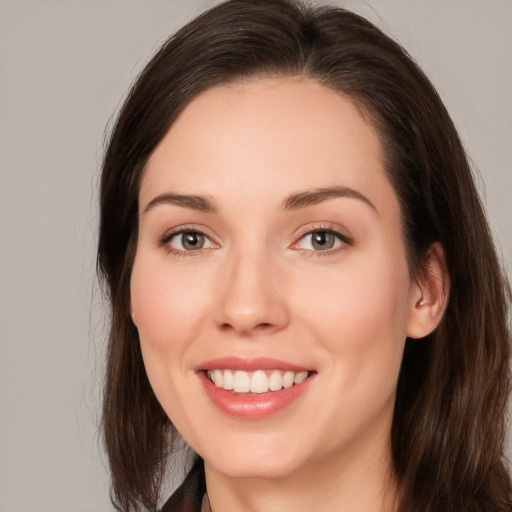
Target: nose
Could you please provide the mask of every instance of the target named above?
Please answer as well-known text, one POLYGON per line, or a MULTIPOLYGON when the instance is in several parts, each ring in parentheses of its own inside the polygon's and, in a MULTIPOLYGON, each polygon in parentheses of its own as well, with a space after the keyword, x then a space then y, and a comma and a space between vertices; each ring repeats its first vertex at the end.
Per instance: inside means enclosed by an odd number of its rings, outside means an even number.
POLYGON ((222 274, 222 282, 220 286, 216 311, 216 323, 222 331, 231 331, 243 336, 255 336, 259 334, 270 334, 284 329, 289 323, 290 317, 286 297, 286 293, 280 269, 264 254, 255 252, 236 255, 225 265, 225 270, 222 274))

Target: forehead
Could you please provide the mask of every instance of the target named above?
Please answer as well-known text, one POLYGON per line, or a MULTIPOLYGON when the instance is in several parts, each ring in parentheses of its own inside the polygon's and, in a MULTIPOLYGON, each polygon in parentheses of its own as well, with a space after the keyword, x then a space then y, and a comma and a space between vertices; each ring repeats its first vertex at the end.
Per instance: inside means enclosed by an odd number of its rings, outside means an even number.
POLYGON ((386 204, 394 194, 383 169, 380 140, 375 130, 352 101, 345 96, 311 79, 274 78, 252 81, 208 89, 191 101, 171 127, 148 161, 141 186, 141 206, 163 192, 194 193, 221 198, 243 197, 245 201, 274 198, 278 201, 300 189, 309 189, 342 185, 372 196, 372 202, 386 204))

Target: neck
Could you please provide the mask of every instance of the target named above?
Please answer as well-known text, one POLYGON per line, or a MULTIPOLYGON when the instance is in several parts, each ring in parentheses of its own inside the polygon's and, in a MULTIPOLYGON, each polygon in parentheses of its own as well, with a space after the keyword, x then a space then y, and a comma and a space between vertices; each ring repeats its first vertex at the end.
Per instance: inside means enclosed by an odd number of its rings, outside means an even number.
POLYGON ((380 452, 374 452, 375 446, 367 446, 365 450, 352 450, 353 453, 334 453, 327 461, 325 457, 317 464, 313 460, 303 468, 289 473, 281 478, 251 478, 238 479, 221 474, 205 461, 205 466, 207 489, 212 512, 237 512, 241 510, 249 512, 308 512, 312 510, 316 512, 387 512, 396 510, 397 486, 392 475, 389 451, 386 444, 380 452))

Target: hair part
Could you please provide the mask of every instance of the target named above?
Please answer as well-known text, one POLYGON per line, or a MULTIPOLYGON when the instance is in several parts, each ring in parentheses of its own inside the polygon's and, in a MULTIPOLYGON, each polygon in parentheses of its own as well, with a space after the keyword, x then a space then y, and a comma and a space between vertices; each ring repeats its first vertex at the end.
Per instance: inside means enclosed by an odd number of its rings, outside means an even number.
POLYGON ((451 282, 450 300, 443 320, 436 331, 422 340, 407 340, 402 364, 390 444, 395 476, 400 486, 400 512, 509 511, 512 504, 510 479, 504 463, 505 410, 510 388, 510 327, 507 317, 511 294, 493 245, 492 239, 461 141, 447 112, 433 86, 403 48, 362 17, 340 8, 308 6, 289 0, 231 0, 213 7, 182 28, 162 46, 136 81, 120 113, 105 154, 101 182, 98 270, 105 282, 112 309, 103 410, 103 432, 112 474, 112 501, 118 510, 156 509, 167 458, 177 434, 152 392, 144 369, 137 331, 129 315, 130 277, 137 244, 138 195, 145 164, 178 115, 194 97, 209 87, 265 77, 309 77, 349 97, 376 129, 381 142, 383 163, 401 204, 403 231, 411 275, 418 276, 430 246, 438 241, 444 249, 451 282))

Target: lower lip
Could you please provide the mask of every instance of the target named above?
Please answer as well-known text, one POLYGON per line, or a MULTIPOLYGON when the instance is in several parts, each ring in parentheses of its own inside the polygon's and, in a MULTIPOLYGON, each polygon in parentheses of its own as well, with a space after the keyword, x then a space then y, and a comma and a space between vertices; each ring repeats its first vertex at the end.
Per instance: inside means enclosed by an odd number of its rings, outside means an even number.
POLYGON ((266 418, 284 409, 301 396, 307 389, 312 379, 311 374, 306 380, 299 384, 294 385, 287 389, 283 389, 260 394, 236 394, 225 390, 214 385, 207 377, 204 372, 200 372, 199 376, 204 389, 211 401, 223 412, 229 415, 242 419, 254 420, 266 418))

